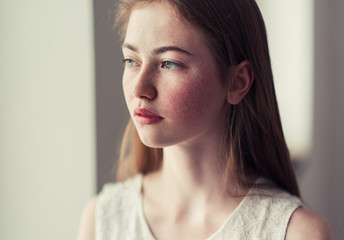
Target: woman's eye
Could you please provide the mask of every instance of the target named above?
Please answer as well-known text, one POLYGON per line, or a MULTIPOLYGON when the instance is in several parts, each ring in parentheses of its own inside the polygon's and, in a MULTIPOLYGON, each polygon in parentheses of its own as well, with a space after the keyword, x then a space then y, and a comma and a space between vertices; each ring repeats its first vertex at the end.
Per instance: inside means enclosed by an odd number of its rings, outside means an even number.
POLYGON ((123 61, 126 67, 131 67, 129 68, 134 67, 138 66, 138 64, 135 60, 131 59, 124 59, 123 61))
POLYGON ((181 65, 178 63, 170 61, 163 61, 161 64, 161 68, 163 68, 169 70, 173 70, 180 67, 181 65))

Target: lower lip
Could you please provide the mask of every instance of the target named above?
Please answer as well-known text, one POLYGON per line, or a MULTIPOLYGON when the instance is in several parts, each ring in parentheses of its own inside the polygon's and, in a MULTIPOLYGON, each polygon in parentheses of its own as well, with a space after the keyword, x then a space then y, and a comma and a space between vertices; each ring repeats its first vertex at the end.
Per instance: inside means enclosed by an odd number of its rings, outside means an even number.
POLYGON ((136 114, 135 119, 139 124, 146 125, 155 124, 160 122, 164 119, 163 118, 150 116, 137 115, 136 114))

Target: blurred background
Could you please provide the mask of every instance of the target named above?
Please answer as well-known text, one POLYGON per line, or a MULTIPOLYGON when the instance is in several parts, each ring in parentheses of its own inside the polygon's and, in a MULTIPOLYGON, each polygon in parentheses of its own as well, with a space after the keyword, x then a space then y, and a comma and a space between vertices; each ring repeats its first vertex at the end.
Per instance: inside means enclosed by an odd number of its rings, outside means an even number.
MULTIPOLYGON (((76 0, 72 1, 34 0, 23 1, 15 0, 1 0, 0 5, 0 205, 0 239, 8 240, 27 239, 44 240, 76 239, 81 210, 88 199, 99 191, 105 182, 114 181, 114 172, 121 136, 129 116, 124 101, 121 84, 122 67, 121 62, 120 41, 112 28, 114 0, 76 0)), ((331 225, 336 239, 344 239, 344 173, 344 80, 344 1, 299 0, 281 1, 257 0, 266 22, 277 94, 284 128, 305 202, 328 219, 331 225)))

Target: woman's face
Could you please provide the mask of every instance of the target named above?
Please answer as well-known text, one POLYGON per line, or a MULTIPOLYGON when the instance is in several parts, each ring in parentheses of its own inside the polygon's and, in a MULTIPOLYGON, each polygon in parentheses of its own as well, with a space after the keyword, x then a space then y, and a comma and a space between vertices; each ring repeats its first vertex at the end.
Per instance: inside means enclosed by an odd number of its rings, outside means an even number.
POLYGON ((179 144, 195 144, 219 137, 221 129, 223 130, 225 116, 227 107, 226 96, 226 91, 223 86, 216 62, 210 50, 205 43, 204 38, 200 31, 184 19, 179 18, 168 5, 160 3, 152 3, 145 7, 133 10, 130 17, 124 42, 122 46, 125 66, 123 77, 123 87, 128 109, 141 139, 144 144, 151 147, 164 147, 179 144))

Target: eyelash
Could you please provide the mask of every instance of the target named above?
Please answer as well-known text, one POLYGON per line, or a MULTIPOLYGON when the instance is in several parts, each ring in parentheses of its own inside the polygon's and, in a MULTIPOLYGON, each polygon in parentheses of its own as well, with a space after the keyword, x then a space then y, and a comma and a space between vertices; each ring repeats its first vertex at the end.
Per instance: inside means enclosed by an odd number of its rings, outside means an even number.
MULTIPOLYGON (((160 63, 159 67, 163 69, 170 70, 176 70, 176 69, 184 67, 185 66, 181 63, 174 61, 168 60, 164 60, 160 63), (168 66, 168 65, 173 65, 169 67, 168 66)), ((121 61, 124 63, 125 67, 127 67, 131 68, 139 66, 139 63, 136 61, 130 58, 126 58, 121 61), (130 65, 133 64, 135 65, 130 65)))
POLYGON ((175 70, 175 69, 183 67, 183 65, 181 63, 173 61, 167 60, 165 60, 161 62, 161 68, 163 68, 169 70, 175 70), (169 67, 168 66, 168 65, 173 65, 169 67))
POLYGON ((138 66, 138 62, 135 61, 135 60, 128 58, 123 59, 122 61, 126 67, 131 67, 129 68, 134 67, 138 66), (129 64, 131 63, 135 63, 135 66, 130 66, 129 64))

